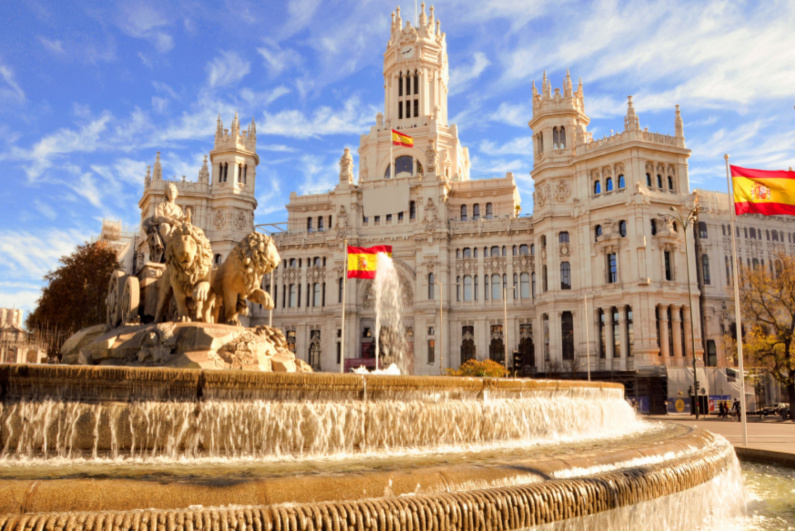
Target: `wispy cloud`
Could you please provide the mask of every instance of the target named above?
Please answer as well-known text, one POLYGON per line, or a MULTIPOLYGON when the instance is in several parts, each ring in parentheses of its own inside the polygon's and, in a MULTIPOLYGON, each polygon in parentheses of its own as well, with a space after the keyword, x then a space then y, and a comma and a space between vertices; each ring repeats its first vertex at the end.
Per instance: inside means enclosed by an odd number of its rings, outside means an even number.
POLYGON ((25 93, 17 82, 14 73, 10 67, 0 61, 0 78, 4 82, 0 84, 0 101, 5 99, 20 102, 25 101, 25 93))
POLYGON ((207 64, 208 82, 210 87, 220 87, 229 85, 238 82, 250 72, 250 63, 242 58, 238 53, 231 51, 222 51, 220 56, 207 64))
POLYGON ((42 278, 54 265, 60 257, 70 254, 76 245, 84 242, 86 233, 77 229, 52 229, 40 231, 22 231, 5 229, 0 231, 0 252, 5 257, 0 272, 5 280, 12 280, 34 278, 42 278))
POLYGON ((119 26, 121 30, 132 37, 145 39, 151 42, 158 51, 162 53, 170 51, 174 46, 173 37, 163 29, 169 24, 164 13, 158 10, 154 6, 139 2, 125 2, 120 5, 119 26))
POLYGON ((264 60, 265 67, 272 76, 279 75, 288 68, 300 65, 302 61, 301 56, 298 52, 292 49, 283 49, 276 43, 268 43, 257 48, 257 52, 261 55, 264 60))
POLYGON ((373 106, 363 106, 358 97, 354 96, 345 102, 342 109, 333 109, 327 106, 317 107, 310 117, 300 110, 287 110, 272 114, 265 111, 263 125, 257 130, 268 134, 299 138, 308 138, 334 134, 343 134, 360 133, 368 126, 373 124, 377 108, 373 106))
POLYGON ((491 63, 483 52, 475 52, 472 57, 472 62, 457 68, 451 69, 450 74, 450 91, 454 94, 466 90, 470 82, 478 78, 481 74, 491 63))
POLYGON ((65 53, 62 40, 48 39, 42 36, 37 37, 41 43, 45 48, 54 53, 60 55, 65 53))

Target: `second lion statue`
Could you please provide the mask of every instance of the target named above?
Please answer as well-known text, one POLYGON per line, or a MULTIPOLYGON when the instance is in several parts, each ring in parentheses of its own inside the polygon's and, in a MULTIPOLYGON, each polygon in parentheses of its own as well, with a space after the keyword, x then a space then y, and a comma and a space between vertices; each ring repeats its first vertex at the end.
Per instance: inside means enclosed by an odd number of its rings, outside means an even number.
POLYGON ((214 298, 213 322, 240 325, 238 315, 247 315, 248 311, 246 300, 257 303, 268 309, 272 309, 274 304, 270 295, 260 287, 264 275, 277 267, 280 262, 280 257, 272 238, 257 232, 251 232, 233 250, 222 264, 211 272, 211 291, 214 298))

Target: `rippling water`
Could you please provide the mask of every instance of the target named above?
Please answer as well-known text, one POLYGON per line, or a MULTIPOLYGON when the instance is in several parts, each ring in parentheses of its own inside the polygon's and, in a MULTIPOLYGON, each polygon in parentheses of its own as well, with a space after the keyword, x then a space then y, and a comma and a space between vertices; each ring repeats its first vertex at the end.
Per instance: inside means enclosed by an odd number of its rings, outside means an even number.
POLYGON ((746 491, 747 507, 747 514, 736 529, 751 530, 795 530, 795 469, 789 469, 781 467, 751 463, 743 463, 742 468, 743 479, 746 491))

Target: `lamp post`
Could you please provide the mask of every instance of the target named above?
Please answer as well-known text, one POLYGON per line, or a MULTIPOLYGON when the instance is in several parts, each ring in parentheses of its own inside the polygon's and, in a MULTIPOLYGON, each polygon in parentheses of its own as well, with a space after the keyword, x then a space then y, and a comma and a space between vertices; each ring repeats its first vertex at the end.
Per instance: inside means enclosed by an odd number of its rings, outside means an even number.
POLYGON ((440 374, 443 375, 444 373, 444 360, 445 352, 443 347, 444 345, 443 332, 444 328, 443 311, 443 283, 439 280, 435 280, 433 283, 439 285, 440 289, 440 337, 440 374))
POLYGON ((694 401, 693 405, 697 421, 699 418, 698 395, 699 388, 696 369, 696 357, 694 327, 694 316, 692 302, 692 298, 691 281, 689 265, 689 251, 687 235, 688 228, 694 225, 694 222, 697 218, 699 209, 696 196, 696 202, 685 217, 676 207, 669 207, 670 211, 675 212, 678 219, 683 226, 687 274, 688 300, 690 312, 692 360, 694 373, 693 380, 693 391, 694 401))

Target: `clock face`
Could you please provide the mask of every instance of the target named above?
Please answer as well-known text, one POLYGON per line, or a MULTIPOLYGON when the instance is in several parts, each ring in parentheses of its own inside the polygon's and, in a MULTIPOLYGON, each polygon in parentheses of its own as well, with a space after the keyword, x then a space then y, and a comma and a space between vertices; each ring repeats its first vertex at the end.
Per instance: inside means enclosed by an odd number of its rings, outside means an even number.
POLYGON ((400 53, 401 57, 406 58, 411 58, 414 54, 414 47, 410 45, 408 45, 401 48, 400 53))

